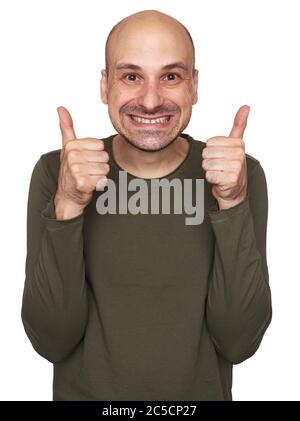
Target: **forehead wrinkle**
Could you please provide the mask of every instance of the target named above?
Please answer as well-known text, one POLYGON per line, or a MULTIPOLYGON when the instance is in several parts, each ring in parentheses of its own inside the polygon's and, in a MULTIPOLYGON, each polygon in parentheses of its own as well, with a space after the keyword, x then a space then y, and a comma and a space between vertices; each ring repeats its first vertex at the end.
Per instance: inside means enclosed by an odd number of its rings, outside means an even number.
MULTIPOLYGON (((161 70, 170 70, 178 68, 184 70, 184 71, 188 71, 188 69, 186 65, 182 62, 173 62, 175 63, 170 63, 162 66, 161 70)), ((117 63, 116 70, 132 69, 130 70, 138 70, 140 71, 144 69, 140 66, 133 63, 122 63, 122 62, 118 64, 117 63)))

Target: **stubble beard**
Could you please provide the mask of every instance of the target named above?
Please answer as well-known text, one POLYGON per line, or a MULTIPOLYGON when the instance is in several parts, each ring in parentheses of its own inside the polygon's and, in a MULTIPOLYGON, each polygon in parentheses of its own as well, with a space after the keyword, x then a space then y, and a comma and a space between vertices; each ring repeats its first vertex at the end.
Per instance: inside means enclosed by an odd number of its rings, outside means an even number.
POLYGON ((123 129, 118 123, 113 124, 114 127, 119 134, 128 144, 141 151, 148 152, 156 152, 164 149, 170 146, 181 134, 187 125, 186 123, 182 128, 178 127, 178 121, 177 124, 173 127, 172 132, 168 137, 167 141, 160 142, 160 130, 140 130, 142 141, 137 141, 131 136, 126 132, 123 129))

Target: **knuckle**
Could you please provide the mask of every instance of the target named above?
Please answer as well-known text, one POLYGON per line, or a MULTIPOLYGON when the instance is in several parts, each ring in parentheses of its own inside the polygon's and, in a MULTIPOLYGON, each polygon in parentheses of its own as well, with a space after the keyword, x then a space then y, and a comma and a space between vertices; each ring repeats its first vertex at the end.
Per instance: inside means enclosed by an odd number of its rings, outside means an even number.
POLYGON ((71 164, 76 160, 77 156, 77 152, 73 149, 69 150, 66 150, 67 154, 67 159, 69 163, 70 164, 71 164))
POLYGON ((65 151, 69 154, 71 150, 73 150, 74 145, 74 141, 69 141, 64 147, 65 151))
POLYGON ((97 138, 87 138, 88 141, 93 143, 93 145, 98 147, 101 150, 103 148, 104 144, 102 140, 97 138))
POLYGON ((202 152, 202 156, 204 159, 208 157, 208 151, 207 147, 205 147, 202 152))
POLYGON ((236 173, 232 173, 230 177, 230 179, 231 183, 236 184, 238 180, 238 174, 236 173))
POLYGON ((96 190, 102 190, 102 188, 106 185, 108 180, 107 177, 103 176, 104 177, 99 178, 97 182, 96 183, 95 188, 96 186, 96 190))
POLYGON ((80 171, 80 164, 76 163, 73 163, 73 161, 70 165, 70 169, 73 174, 78 174, 80 171))
POLYGON ((202 166, 205 171, 207 168, 207 159, 204 159, 202 162, 202 166))
POLYGON ((107 163, 103 164, 103 170, 105 174, 108 174, 110 169, 110 168, 109 164, 105 164, 107 163))
POLYGON ((84 191, 86 186, 86 181, 84 177, 77 177, 76 180, 76 186, 77 190, 82 191, 84 191))
POLYGON ((207 171, 206 173, 206 177, 207 181, 212 182, 213 182, 213 175, 211 171, 207 171))
POLYGON ((237 158, 241 160, 243 160, 245 158, 245 154, 243 149, 241 148, 240 147, 237 151, 237 158))
POLYGON ((109 155, 106 151, 102 151, 101 154, 101 159, 103 159, 103 162, 108 162, 109 160, 109 155))

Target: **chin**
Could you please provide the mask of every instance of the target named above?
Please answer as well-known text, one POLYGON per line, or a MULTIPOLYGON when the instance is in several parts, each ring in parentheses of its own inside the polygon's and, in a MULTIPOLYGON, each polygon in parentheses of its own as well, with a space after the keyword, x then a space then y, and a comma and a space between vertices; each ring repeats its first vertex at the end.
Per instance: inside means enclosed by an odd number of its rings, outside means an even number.
POLYGON ((166 139, 162 139, 158 136, 149 136, 149 135, 138 138, 129 134, 125 134, 119 133, 125 140, 133 146, 140 150, 150 152, 154 152, 159 151, 167 147, 173 143, 177 138, 180 134, 180 133, 177 134, 169 137, 166 139))

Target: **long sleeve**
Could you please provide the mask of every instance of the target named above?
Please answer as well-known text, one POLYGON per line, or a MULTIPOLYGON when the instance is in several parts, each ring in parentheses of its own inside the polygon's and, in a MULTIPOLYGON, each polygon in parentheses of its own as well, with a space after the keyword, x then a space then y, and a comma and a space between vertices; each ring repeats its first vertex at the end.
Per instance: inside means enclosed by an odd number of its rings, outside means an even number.
POLYGON ((35 350, 43 357, 54 363, 63 360, 75 347, 83 337, 88 317, 88 311, 83 248, 83 214, 71 219, 61 221, 55 219, 54 197, 55 193, 54 189, 55 185, 47 170, 42 155, 34 167, 31 178, 28 198, 27 217, 27 242, 26 275, 23 296, 21 316, 25 330, 35 350))
POLYGON ((258 348, 272 317, 271 295, 266 257, 266 242, 268 203, 266 179, 261 164, 257 161, 248 177, 248 194, 245 200, 232 208, 221 210, 212 210, 208 211, 215 238, 214 259, 211 272, 206 308, 206 316, 208 329, 216 349, 222 356, 233 364, 237 364, 252 356, 258 348))

